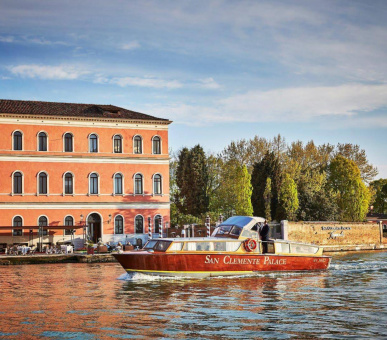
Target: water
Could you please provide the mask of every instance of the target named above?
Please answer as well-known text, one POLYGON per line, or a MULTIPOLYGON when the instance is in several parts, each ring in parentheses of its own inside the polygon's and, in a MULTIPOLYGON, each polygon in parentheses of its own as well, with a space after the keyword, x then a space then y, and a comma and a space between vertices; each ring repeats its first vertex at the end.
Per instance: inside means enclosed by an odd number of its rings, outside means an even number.
POLYGON ((144 275, 127 275, 118 264, 65 264, 10 266, 0 266, 0 339, 146 339, 151 338, 164 339, 340 339, 382 339, 387 337, 387 252, 334 254, 331 269, 325 272, 309 273, 268 274, 252 277, 197 279, 172 279, 150 278, 144 275))

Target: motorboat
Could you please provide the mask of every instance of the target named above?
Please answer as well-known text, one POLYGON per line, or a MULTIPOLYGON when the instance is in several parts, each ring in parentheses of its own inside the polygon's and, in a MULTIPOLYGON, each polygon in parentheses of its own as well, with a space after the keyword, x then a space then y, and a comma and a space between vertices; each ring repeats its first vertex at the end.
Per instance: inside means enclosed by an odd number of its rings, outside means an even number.
POLYGON ((113 255, 126 271, 162 276, 180 276, 199 277, 244 275, 265 272, 292 271, 310 271, 325 270, 330 266, 331 257, 323 255, 323 248, 317 245, 303 243, 279 239, 271 239, 267 241, 262 241, 259 236, 259 231, 266 220, 260 217, 240 216, 233 216, 217 226, 210 237, 150 238, 142 249, 118 253, 113 255))

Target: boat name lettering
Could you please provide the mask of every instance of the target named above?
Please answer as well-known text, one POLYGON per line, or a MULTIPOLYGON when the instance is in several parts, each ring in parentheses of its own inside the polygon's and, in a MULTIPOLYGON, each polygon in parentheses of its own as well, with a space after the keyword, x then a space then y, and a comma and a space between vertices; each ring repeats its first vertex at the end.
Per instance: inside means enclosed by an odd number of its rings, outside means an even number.
POLYGON ((241 264, 245 265, 250 264, 258 264, 260 263, 260 259, 258 258, 232 258, 232 257, 228 255, 223 258, 224 265, 225 264, 239 265, 241 264))
POLYGON ((264 265, 268 264, 269 265, 286 265, 286 259, 272 258, 265 256, 264 263, 264 265))
POLYGON ((219 258, 214 258, 210 256, 212 255, 207 255, 205 260, 205 264, 218 264, 219 262, 219 258))
POLYGON ((322 225, 321 230, 351 230, 351 227, 337 226, 333 227, 329 226, 323 226, 322 225))

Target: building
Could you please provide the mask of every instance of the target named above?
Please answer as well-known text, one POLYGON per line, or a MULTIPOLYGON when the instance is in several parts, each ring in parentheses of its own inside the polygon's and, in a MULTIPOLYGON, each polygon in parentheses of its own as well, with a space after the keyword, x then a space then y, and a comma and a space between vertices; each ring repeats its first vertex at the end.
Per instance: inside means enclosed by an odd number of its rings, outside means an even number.
POLYGON ((75 240, 79 247, 83 245, 83 232, 96 243, 100 237, 104 241, 119 242, 147 240, 149 220, 154 233, 159 233, 159 224, 165 225, 169 223, 169 211, 170 207, 169 182, 168 127, 171 121, 109 105, 81 104, 9 100, 0 100, 0 227, 0 243, 34 243, 38 233, 36 226, 48 226, 42 230, 44 243, 70 240, 72 231, 57 228, 61 226, 84 226, 75 231, 75 240))

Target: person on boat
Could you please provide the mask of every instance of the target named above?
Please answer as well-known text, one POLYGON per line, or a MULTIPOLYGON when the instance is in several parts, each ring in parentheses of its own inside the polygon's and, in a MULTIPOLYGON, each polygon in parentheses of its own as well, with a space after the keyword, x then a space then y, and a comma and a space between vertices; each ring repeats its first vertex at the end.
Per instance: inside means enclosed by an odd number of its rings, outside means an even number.
POLYGON ((259 234, 262 242, 263 248, 263 253, 267 253, 267 241, 269 241, 269 226, 267 222, 267 220, 265 220, 264 223, 259 230, 259 234))

